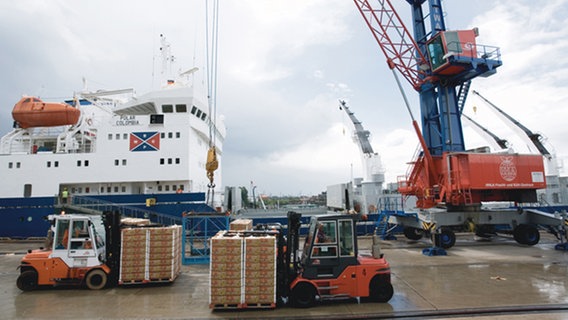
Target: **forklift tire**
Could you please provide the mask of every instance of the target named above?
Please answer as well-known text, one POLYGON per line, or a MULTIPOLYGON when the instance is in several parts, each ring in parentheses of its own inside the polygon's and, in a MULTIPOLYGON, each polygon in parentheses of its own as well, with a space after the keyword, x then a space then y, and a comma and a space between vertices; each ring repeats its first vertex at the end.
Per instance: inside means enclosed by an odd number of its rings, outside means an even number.
POLYGON ((378 302, 383 303, 387 302, 393 297, 394 291, 392 284, 390 282, 382 281, 379 276, 375 276, 370 283, 369 292, 369 300, 373 302, 378 302))
POLYGON ((433 235, 434 239, 434 243, 436 247, 440 247, 444 249, 448 249, 454 246, 456 241, 456 237, 454 232, 451 230, 447 228, 442 228, 441 232, 439 233, 434 233, 433 235))
POLYGON ((99 269, 94 269, 88 273, 85 279, 86 286, 90 289, 93 290, 99 290, 105 287, 107 280, 108 276, 107 275, 103 270, 99 269))
POLYGON ((20 290, 25 291, 29 291, 37 289, 38 285, 38 275, 36 271, 34 270, 28 270, 23 272, 22 272, 18 278, 17 279, 17 286, 20 290))
POLYGON ((315 304, 316 298, 316 290, 313 285, 306 282, 299 282, 294 288, 291 293, 291 297, 290 297, 293 307, 302 308, 307 308, 311 307, 315 304))
POLYGON ((520 224, 514 229, 513 234, 515 241, 521 244, 532 246, 537 244, 540 239, 540 234, 537 228, 531 225, 525 224, 520 224))
POLYGON ((423 237, 424 233, 422 229, 420 229, 412 227, 405 227, 403 230, 405 237, 410 240, 419 240, 423 237))

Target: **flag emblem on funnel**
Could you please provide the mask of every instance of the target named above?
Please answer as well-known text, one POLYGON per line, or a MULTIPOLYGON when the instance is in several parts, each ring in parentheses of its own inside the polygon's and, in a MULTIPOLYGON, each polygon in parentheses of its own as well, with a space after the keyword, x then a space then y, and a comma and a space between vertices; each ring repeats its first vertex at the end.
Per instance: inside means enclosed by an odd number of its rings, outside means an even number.
POLYGON ((134 132, 130 134, 130 151, 158 151, 160 146, 160 136, 159 132, 134 132))

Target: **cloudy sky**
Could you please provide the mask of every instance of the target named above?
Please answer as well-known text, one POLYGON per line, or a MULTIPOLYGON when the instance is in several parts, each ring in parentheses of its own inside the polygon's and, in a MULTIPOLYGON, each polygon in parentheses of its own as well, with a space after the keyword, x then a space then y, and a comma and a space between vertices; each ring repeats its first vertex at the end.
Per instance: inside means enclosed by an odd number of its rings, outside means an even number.
MULTIPOLYGON (((373 146, 382 158, 388 181, 396 182, 396 177, 404 174, 417 146, 410 119, 383 55, 352 1, 342 0, 222 0, 220 10, 217 110, 225 116, 228 133, 223 152, 223 185, 249 186, 252 180, 260 192, 273 195, 319 194, 329 185, 344 182, 362 174, 360 155, 352 139, 352 126, 344 112, 338 109, 338 100, 343 98, 371 133, 373 146)), ((82 77, 86 78, 90 90, 104 89, 135 88, 138 94, 145 93, 157 83, 152 71, 158 60, 159 34, 165 34, 180 69, 205 66, 205 18, 204 0, 155 1, 65 0, 43 0, 0 1, 0 135, 11 131, 11 109, 23 93, 57 101, 69 97, 83 88, 82 77)), ((568 115, 568 0, 481 0, 477 1, 445 0, 443 4, 448 29, 480 28, 478 43, 500 47, 503 65, 493 77, 475 79, 472 87, 533 131, 544 135, 560 160, 568 156, 567 122, 568 115)), ((464 112, 502 138, 508 139, 517 153, 536 152, 478 98, 470 94, 464 112)), ((471 148, 490 144, 468 126, 464 126, 466 146, 471 148)), ((410 10, 405 0, 393 0, 405 22, 410 28, 410 10)), ((418 116, 418 93, 407 87, 412 108, 418 116)))

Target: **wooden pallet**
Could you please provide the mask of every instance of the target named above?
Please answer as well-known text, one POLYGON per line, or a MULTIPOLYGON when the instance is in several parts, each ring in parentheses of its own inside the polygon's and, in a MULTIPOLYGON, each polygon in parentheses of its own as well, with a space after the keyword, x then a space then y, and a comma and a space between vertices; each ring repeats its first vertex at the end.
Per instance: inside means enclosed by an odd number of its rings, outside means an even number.
POLYGON ((242 309, 242 304, 210 304, 210 309, 217 309, 215 310, 224 309, 242 309))
POLYGON ((245 303, 243 304, 243 308, 259 308, 272 309, 276 308, 276 303, 271 302, 267 302, 265 303, 245 303))

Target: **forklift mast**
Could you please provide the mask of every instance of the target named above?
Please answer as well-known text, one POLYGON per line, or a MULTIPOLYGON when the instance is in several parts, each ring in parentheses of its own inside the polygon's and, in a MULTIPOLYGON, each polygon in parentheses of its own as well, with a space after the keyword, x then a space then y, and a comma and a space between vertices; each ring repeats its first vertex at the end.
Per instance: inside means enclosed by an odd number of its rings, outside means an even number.
POLYGON ((105 242, 107 247, 106 250, 106 265, 110 268, 111 272, 108 276, 109 282, 114 285, 118 284, 120 266, 121 236, 120 226, 121 220, 121 214, 117 211, 107 211, 103 213, 103 222, 105 230, 105 242))

